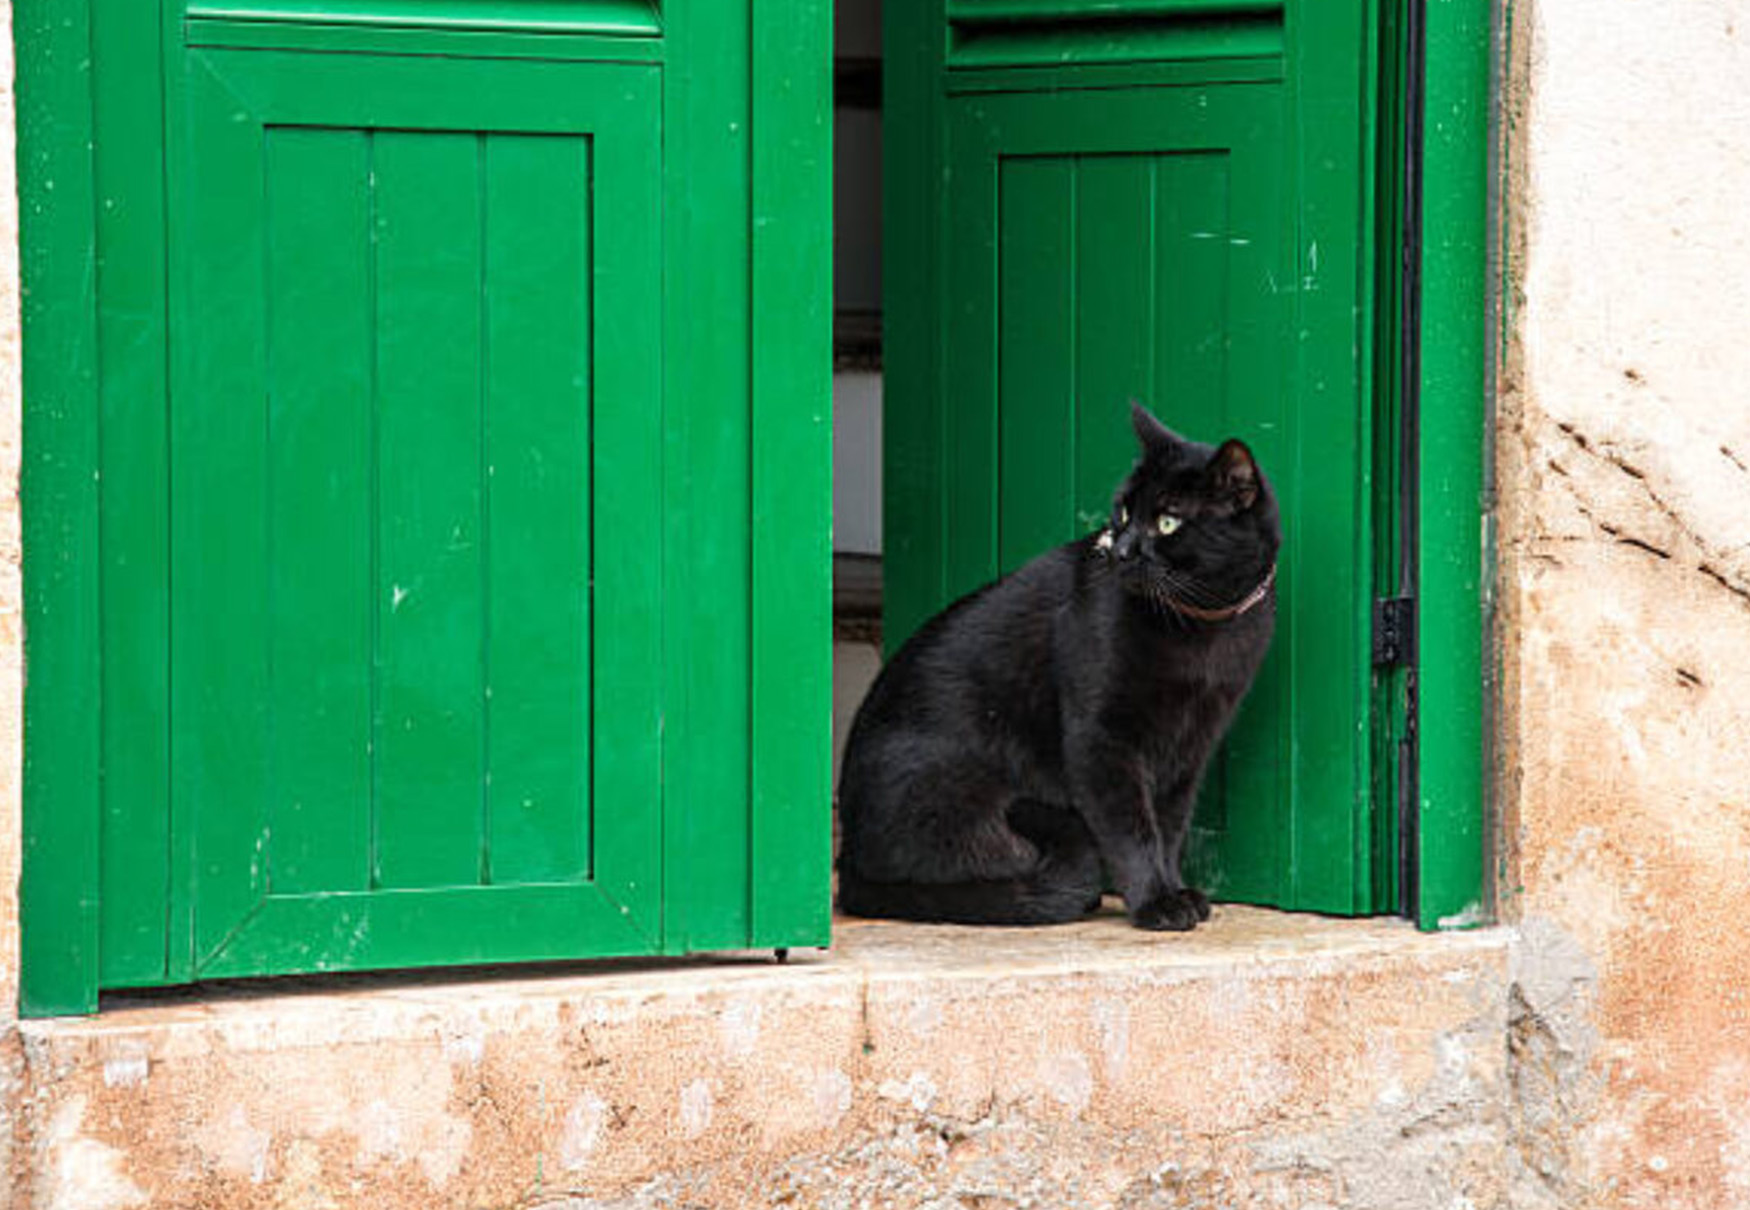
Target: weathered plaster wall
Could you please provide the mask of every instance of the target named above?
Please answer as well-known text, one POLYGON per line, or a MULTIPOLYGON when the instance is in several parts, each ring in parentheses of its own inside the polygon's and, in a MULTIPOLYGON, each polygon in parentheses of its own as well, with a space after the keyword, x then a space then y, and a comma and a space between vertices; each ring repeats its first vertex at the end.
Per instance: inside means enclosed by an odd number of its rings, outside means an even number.
POLYGON ((1524 1205, 1721 1207, 1750 1204, 1750 624, 1750 0, 1687 0, 1672 4, 1600 4, 1592 0, 1520 0, 1512 6, 1510 129, 1511 332, 1499 418, 1504 782, 1501 799, 1509 855, 1504 906, 1523 926, 1513 1032, 1524 1205))

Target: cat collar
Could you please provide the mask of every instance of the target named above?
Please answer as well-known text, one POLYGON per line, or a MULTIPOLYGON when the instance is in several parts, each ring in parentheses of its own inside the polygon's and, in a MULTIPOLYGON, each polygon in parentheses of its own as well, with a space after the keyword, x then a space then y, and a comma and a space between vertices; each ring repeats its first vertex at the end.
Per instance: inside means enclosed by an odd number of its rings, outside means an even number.
POLYGON ((1277 568, 1274 561, 1260 584, 1242 600, 1235 604, 1217 609, 1207 609, 1181 602, 1169 596, 1164 598, 1166 605, 1177 613, 1197 620, 1215 622, 1231 620, 1245 614, 1265 599, 1274 584, 1277 568))

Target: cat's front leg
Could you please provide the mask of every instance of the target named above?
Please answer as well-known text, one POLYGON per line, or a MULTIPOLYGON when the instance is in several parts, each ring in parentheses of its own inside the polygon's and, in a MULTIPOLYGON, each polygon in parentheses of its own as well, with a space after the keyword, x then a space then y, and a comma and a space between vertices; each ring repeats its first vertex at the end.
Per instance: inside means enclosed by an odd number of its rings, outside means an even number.
POLYGON ((1155 913, 1162 922, 1149 927, 1178 930, 1187 930, 1211 917, 1211 903, 1203 892, 1187 885, 1182 876, 1181 860, 1195 807, 1198 785, 1196 777, 1167 775, 1157 781, 1153 797, 1157 824, 1162 838, 1163 867, 1168 892, 1162 896, 1155 913))
POLYGON ((1166 848, 1153 802, 1154 787, 1134 755, 1097 742, 1071 743, 1067 763, 1073 799, 1095 838, 1102 857, 1124 902, 1129 919, 1140 929, 1186 931, 1207 916, 1207 900, 1200 909, 1178 884, 1176 862, 1169 867, 1166 848))

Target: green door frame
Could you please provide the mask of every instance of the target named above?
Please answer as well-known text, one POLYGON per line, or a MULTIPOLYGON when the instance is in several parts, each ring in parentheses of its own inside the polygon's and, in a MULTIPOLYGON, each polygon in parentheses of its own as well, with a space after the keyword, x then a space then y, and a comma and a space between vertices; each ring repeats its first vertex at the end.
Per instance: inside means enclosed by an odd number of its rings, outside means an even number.
POLYGON ((20 1012, 87 1012, 95 999, 99 914, 94 892, 66 902, 63 887, 95 891, 100 870, 101 694, 99 585, 96 575, 100 455, 96 237, 91 24, 88 0, 22 0, 14 6, 23 383, 20 490, 26 627, 22 846, 20 1012))
POLYGON ((1489 377, 1494 292, 1489 284, 1495 70, 1494 5, 1488 0, 1409 0, 1424 5, 1422 165, 1419 356, 1417 634, 1419 717, 1440 723, 1419 728, 1417 884, 1416 921, 1425 929, 1486 924, 1493 911, 1489 872, 1485 756, 1488 741, 1485 648, 1491 622, 1493 511, 1486 489, 1492 392, 1489 377))

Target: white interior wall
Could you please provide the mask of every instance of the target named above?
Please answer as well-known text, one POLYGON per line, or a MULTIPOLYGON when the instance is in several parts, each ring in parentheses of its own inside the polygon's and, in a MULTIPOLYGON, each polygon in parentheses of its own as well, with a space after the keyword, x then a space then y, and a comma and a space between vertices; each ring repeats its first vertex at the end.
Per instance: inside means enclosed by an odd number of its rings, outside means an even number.
POLYGON ((848 371, 834 374, 834 529, 833 550, 839 554, 878 555, 881 550, 881 422, 882 377, 877 371, 848 371))
MULTIPOLYGON (((881 304, 881 119, 878 109, 839 107, 835 113, 834 298, 838 311, 879 314, 881 304)), ((834 375, 834 551, 840 553, 878 556, 881 550, 881 378, 878 368, 845 368, 834 375)), ((842 60, 874 60, 880 57, 880 0, 836 0, 835 54, 842 60)))

